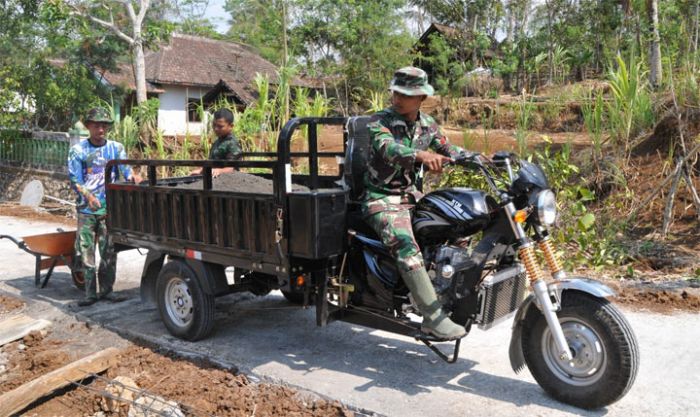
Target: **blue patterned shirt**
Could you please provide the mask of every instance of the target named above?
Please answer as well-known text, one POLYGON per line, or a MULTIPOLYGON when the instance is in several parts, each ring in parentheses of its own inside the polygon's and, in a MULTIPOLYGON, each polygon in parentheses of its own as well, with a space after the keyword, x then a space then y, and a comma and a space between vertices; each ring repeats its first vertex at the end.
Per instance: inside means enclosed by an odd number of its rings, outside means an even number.
MULTIPOLYGON (((68 168, 71 187, 77 194, 77 209, 80 213, 102 215, 106 214, 105 169, 108 161, 116 159, 128 159, 122 144, 108 139, 103 146, 96 146, 86 139, 71 147, 69 152, 68 163, 68 168), (100 201, 101 208, 95 210, 89 209, 87 197, 91 193, 100 201)), ((119 171, 125 180, 131 179, 131 170, 129 166, 119 165, 119 171)), ((114 173, 111 181, 116 180, 114 173)))

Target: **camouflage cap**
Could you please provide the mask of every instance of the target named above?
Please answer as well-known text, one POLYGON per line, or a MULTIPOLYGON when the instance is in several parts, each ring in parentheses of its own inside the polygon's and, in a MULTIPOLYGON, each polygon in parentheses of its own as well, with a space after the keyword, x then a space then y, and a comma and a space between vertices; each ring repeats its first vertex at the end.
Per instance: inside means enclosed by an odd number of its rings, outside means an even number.
POLYGON ((89 110, 86 115, 84 122, 85 123, 92 121, 92 122, 107 123, 113 123, 113 121, 110 112, 106 109, 102 107, 96 107, 89 110))
POLYGON ((432 96, 434 93, 434 89, 428 82, 428 77, 425 71, 419 68, 413 67, 405 67, 398 70, 394 73, 394 77, 391 81, 389 90, 398 92, 410 96, 417 96, 421 95, 432 96))

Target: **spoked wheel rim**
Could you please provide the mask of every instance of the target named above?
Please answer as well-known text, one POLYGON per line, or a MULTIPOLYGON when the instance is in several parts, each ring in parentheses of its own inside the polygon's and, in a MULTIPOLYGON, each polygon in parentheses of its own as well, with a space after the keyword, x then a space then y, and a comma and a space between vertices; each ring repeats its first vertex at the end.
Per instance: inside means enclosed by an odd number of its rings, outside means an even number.
POLYGON ((573 357, 573 361, 562 360, 559 356, 557 347, 548 327, 544 330, 542 337, 543 358, 548 367, 556 377, 568 384, 578 386, 587 386, 596 383, 603 376, 608 360, 603 341, 599 334, 585 322, 574 318, 561 318, 560 323, 573 357))
POLYGON ((166 312, 173 323, 181 327, 187 327, 192 320, 193 312, 193 302, 190 290, 185 281, 178 277, 173 277, 168 281, 165 293, 165 300, 166 312))

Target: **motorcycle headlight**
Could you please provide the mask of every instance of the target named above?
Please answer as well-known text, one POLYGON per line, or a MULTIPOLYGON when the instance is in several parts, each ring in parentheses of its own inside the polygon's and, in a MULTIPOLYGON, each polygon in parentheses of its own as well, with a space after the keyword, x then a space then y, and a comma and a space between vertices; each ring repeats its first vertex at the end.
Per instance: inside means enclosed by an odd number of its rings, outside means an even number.
POLYGON ((556 205, 556 199, 554 193, 550 190, 542 190, 537 194, 536 206, 539 224, 549 226, 555 223, 557 210, 556 205))

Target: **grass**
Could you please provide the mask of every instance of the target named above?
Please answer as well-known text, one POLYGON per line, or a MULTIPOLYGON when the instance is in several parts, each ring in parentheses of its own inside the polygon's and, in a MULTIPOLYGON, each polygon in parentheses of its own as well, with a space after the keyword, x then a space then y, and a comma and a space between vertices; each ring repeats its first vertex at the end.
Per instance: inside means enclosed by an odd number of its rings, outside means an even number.
POLYGON ((631 150, 631 141, 643 130, 653 125, 655 120, 651 96, 645 76, 645 72, 641 70, 641 63, 636 62, 633 54, 628 65, 619 54, 616 58, 617 67, 609 69, 608 80, 612 94, 612 99, 607 105, 609 130, 617 145, 623 147, 625 164, 627 164, 631 150))

